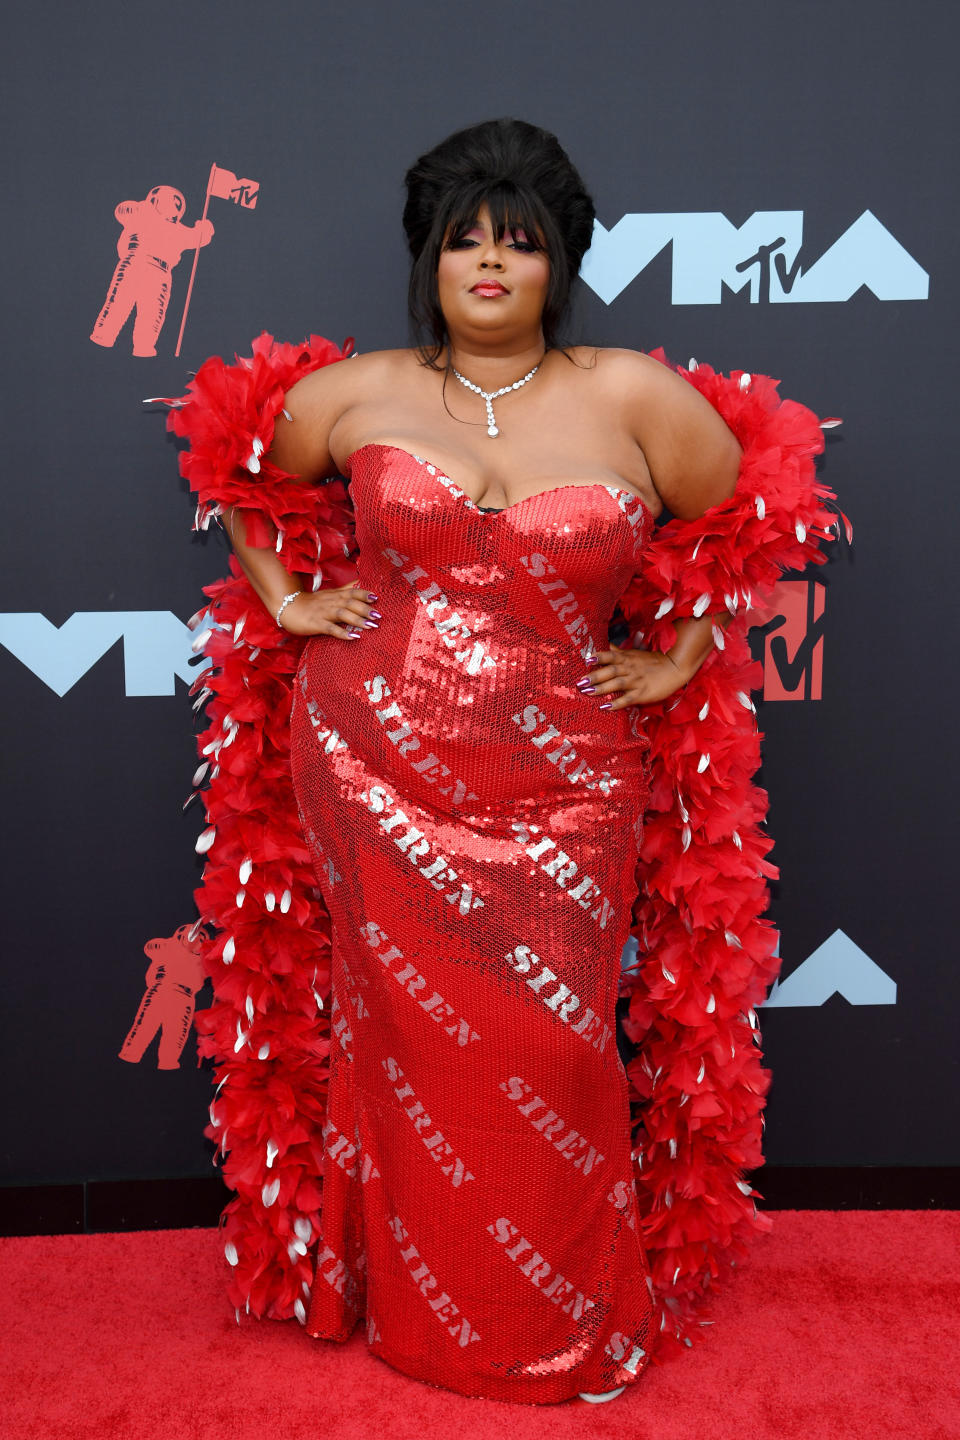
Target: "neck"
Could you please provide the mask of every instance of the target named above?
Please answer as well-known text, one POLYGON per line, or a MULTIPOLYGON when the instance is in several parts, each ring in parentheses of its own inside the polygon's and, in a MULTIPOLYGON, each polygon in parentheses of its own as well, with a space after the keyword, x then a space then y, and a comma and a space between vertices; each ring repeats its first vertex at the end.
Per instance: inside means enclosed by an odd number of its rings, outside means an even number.
POLYGON ((544 343, 541 335, 526 346, 510 347, 502 350, 459 342, 454 337, 440 359, 441 364, 449 364, 482 389, 490 392, 520 379, 544 359, 544 343))

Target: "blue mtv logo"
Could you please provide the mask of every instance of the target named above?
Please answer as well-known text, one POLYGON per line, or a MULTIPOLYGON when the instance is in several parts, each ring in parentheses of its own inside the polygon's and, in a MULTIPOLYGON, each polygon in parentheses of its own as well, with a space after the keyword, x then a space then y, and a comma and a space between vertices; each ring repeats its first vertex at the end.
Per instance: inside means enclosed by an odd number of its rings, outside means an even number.
POLYGON ((897 996, 897 983, 839 928, 783 980, 776 979, 762 1007, 766 1010, 778 1007, 818 1007, 838 993, 851 1005, 895 1005, 897 996))
MULTIPOLYGON (((851 1005, 896 1005, 897 983, 839 928, 783 980, 775 980, 767 998, 755 1008, 819 1007, 837 993, 851 1005)), ((621 967, 625 972, 635 966, 638 959, 638 940, 632 934, 626 941, 621 956, 621 967)), ((779 937, 773 954, 780 954, 779 937)))
POLYGON ((930 276, 872 213, 866 209, 822 255, 804 268, 800 255, 803 239, 803 211, 757 211, 738 228, 719 212, 627 214, 609 231, 596 221, 592 241, 580 271, 583 279, 608 306, 666 247, 672 245, 672 304, 719 305, 724 287, 736 293, 749 286, 750 303, 844 302, 864 286, 880 300, 927 300, 930 276))
POLYGON ((218 628, 207 611, 201 618, 194 633, 170 611, 116 611, 108 612, 75 612, 59 628, 40 613, 0 613, 0 643, 58 696, 64 696, 119 640, 123 642, 125 693, 129 696, 174 695, 176 676, 190 685, 211 662, 205 658, 197 662, 192 646, 201 639, 206 628, 218 628))

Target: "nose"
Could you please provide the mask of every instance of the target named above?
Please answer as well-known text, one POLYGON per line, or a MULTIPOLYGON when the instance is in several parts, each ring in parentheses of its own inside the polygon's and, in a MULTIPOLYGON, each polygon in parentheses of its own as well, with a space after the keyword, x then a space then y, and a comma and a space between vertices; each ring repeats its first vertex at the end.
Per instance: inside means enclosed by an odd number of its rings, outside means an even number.
POLYGON ((486 245, 482 253, 483 257, 480 261, 480 268, 490 268, 503 269, 503 263, 501 257, 500 247, 490 234, 487 239, 486 245))

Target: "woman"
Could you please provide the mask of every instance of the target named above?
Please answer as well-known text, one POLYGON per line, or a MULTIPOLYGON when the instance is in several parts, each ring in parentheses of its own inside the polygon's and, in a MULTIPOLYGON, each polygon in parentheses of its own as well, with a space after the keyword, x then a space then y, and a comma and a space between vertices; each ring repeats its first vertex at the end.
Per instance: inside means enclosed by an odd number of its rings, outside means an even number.
POLYGON ((731 699, 752 683, 744 636, 751 589, 813 553, 829 519, 809 459, 822 443, 810 412, 777 404, 769 383, 682 377, 646 354, 559 345, 559 327, 595 218, 582 182, 553 136, 519 121, 494 121, 453 135, 410 169, 404 222, 412 254, 411 314, 422 330, 419 348, 344 358, 324 341, 293 353, 263 343, 232 371, 208 361, 172 425, 193 444, 184 468, 209 515, 222 512, 241 569, 213 593, 222 630, 203 639, 216 667, 206 752, 215 759, 200 850, 211 851, 200 909, 222 932, 208 954, 217 1000, 203 1030, 218 1061, 231 1051, 211 1118, 239 1197, 228 1209, 228 1259, 245 1273, 248 1310, 299 1315, 312 1336, 344 1340, 362 1319, 371 1349, 406 1374, 468 1394, 531 1403, 610 1398, 639 1377, 669 1316, 681 1336, 684 1305, 760 1223, 738 1170, 760 1162, 756 1122, 765 1088, 750 1010, 773 975, 769 936, 759 918, 769 842, 759 832, 755 725, 731 699), (642 846, 641 966, 632 979, 633 1086, 648 1102, 639 1146, 632 1154, 628 1084, 614 1041, 614 1013, 642 846), (312 963, 312 994, 331 968, 329 1098, 321 1116, 316 1042, 291 990, 312 963), (355 574, 343 573, 343 510, 319 486, 346 474, 356 529, 355 574), (618 601, 628 619, 647 610, 644 648, 610 649, 606 631, 618 601), (289 765, 302 839, 282 816, 289 765), (282 731, 293 675, 289 754, 282 731), (657 539, 653 522, 665 507, 674 518, 657 539), (263 661, 272 626, 282 653, 263 661), (759 436, 764 459, 747 465, 759 436))

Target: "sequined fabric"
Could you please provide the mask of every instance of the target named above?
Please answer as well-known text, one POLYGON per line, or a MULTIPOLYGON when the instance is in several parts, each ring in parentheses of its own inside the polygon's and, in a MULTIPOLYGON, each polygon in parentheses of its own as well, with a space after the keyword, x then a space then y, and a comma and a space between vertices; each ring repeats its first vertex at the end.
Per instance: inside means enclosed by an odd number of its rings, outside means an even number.
POLYGON ((541 1404, 632 1382, 647 1363, 652 1303, 632 1178, 626 1077, 614 1041, 614 1012, 621 950, 628 933, 647 784, 646 741, 639 710, 605 711, 575 688, 590 651, 606 647, 606 624, 650 533, 650 512, 630 493, 600 484, 554 488, 496 513, 484 513, 432 464, 393 446, 367 445, 350 458, 361 584, 376 593, 383 621, 354 641, 315 636, 304 650, 294 687, 291 764, 298 807, 333 924, 331 1052, 322 1225, 306 1329, 312 1336, 344 1340, 361 1321, 372 1351, 408 1375, 470 1395, 541 1404))

